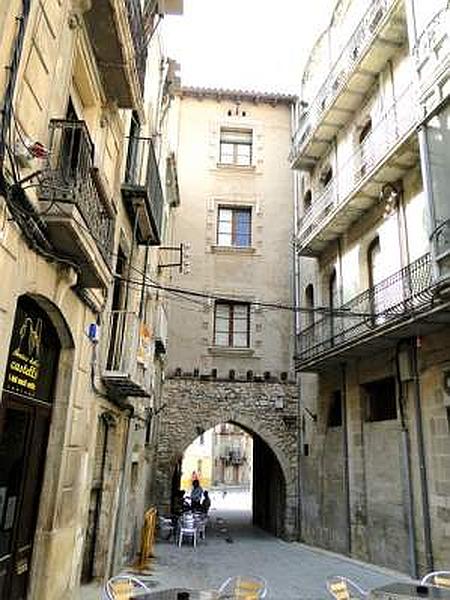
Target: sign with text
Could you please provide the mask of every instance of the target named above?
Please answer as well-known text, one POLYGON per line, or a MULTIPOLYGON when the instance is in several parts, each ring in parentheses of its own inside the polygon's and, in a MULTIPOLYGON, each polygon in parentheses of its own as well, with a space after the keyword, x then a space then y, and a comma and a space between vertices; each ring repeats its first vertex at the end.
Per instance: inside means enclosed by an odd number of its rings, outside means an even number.
POLYGON ((54 377, 60 349, 60 343, 53 325, 46 314, 37 303, 27 297, 21 297, 18 302, 11 340, 4 384, 4 390, 49 402, 52 398, 54 377))

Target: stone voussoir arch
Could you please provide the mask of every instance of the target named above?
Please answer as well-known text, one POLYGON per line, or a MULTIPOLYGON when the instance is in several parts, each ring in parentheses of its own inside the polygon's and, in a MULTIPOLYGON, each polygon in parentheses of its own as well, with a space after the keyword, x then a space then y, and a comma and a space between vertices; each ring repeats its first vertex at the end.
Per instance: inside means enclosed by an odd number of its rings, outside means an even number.
POLYGON ((159 482, 157 496, 157 505, 167 508, 171 485, 171 479, 177 464, 187 448, 202 432, 222 423, 232 423, 240 427, 252 435, 258 436, 268 447, 277 459, 284 481, 286 502, 285 529, 287 537, 293 537, 295 533, 295 509, 297 502, 297 470, 298 466, 296 414, 297 408, 297 390, 294 384, 274 382, 201 381, 197 379, 175 377, 165 381, 163 395, 166 406, 159 433, 158 443, 157 478, 159 482))

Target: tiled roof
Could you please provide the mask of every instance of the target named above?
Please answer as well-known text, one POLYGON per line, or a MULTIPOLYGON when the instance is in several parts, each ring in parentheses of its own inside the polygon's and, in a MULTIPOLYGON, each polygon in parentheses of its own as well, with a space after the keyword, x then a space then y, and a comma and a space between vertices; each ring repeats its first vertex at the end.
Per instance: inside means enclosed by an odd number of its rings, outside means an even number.
POLYGON ((253 102, 269 103, 270 104, 283 103, 290 104, 295 102, 297 98, 294 95, 255 91, 253 90, 237 90, 216 88, 198 87, 180 87, 176 94, 182 97, 184 96, 204 98, 212 98, 218 100, 243 100, 253 102))

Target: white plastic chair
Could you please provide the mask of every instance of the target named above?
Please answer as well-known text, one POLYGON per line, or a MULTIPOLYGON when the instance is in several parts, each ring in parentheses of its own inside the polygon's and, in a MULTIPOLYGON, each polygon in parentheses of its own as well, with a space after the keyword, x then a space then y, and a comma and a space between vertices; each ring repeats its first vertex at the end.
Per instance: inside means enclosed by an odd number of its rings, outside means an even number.
POLYGON ((194 520, 194 524, 197 530, 199 538, 205 540, 206 538, 206 527, 208 518, 205 513, 201 512, 194 512, 193 515, 194 520))
POLYGON ((267 583, 263 578, 255 576, 235 576, 229 578, 223 582, 218 591, 219 595, 219 598, 232 598, 242 600, 257 600, 265 598, 267 594, 267 583))
POLYGON ((194 548, 196 547, 197 541, 197 535, 198 531, 194 521, 194 518, 192 514, 186 513, 181 516, 179 520, 178 529, 178 546, 181 547, 183 540, 184 536, 192 538, 194 548))
POLYGON ((429 573, 422 578, 421 584, 427 585, 432 585, 443 588, 450 588, 450 571, 435 571, 429 573))
POLYGON ((341 576, 334 576, 329 578, 328 578, 326 583, 328 592, 337 600, 362 600, 368 598, 369 592, 365 590, 348 578, 341 576))
POLYGON ((137 590, 150 593, 151 590, 141 581, 135 577, 128 575, 120 575, 110 578, 107 582, 105 588, 105 594, 106 600, 129 600, 133 597, 133 593, 137 590))

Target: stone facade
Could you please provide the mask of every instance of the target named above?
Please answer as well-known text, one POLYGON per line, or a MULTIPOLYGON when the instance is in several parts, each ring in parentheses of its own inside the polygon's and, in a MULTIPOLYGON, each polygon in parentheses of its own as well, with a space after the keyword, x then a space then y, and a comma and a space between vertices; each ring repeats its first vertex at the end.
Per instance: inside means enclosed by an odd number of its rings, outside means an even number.
MULTIPOLYGON (((127 179, 131 114, 143 124, 134 137, 158 133, 158 162, 153 163, 153 181, 165 181, 168 150, 166 125, 170 99, 159 87, 170 88, 167 62, 161 57, 158 35, 148 50, 147 66, 136 53, 137 35, 144 35, 139 2, 92 2, 73 0, 40 3, 15 0, 0 6, 0 101, 2 108, 0 151, 0 331, 3 342, 0 350, 1 420, 7 415, 39 413, 39 403, 7 389, 8 354, 17 308, 24 299, 42 309, 55 331, 54 346, 62 348, 55 369, 53 397, 46 408, 51 412, 48 440, 43 434, 43 464, 22 467, 22 474, 43 472, 41 487, 23 503, 36 510, 36 529, 31 528, 26 548, 33 548, 32 556, 18 556, 13 548, 14 561, 0 575, 0 599, 78 598, 81 579, 104 578, 135 555, 149 478, 146 439, 149 412, 158 399, 162 376, 161 361, 155 349, 155 337, 165 344, 158 312, 162 303, 148 290, 129 286, 125 279, 141 278, 146 268, 155 277, 158 252, 141 246, 149 231, 143 210, 139 221, 122 193, 122 185, 127 179), (145 113, 142 81, 146 67, 149 72, 147 98, 165 103, 165 118, 160 116, 158 102, 153 101, 154 113, 145 113), (120 387, 120 374, 126 352, 130 378, 138 388, 120 387), (105 28, 96 27, 94 22, 110 20, 105 28), (139 335, 145 347, 138 356, 139 335)), ((2 428, 2 488, 12 497, 13 468, 5 463, 11 441, 2 428)), ((161 184, 161 216, 170 231, 169 191, 161 184)), ((163 238, 162 223, 158 238, 151 241, 160 244, 163 238)), ((13 528, 22 520, 16 509, 13 528)), ((138 184, 146 188, 146 170, 138 184)), ((39 339, 39 326, 31 332, 39 339)))
POLYGON ((182 87, 175 97, 178 122, 178 168, 181 203, 174 221, 174 242, 186 244, 189 269, 172 273, 172 287, 182 292, 169 295, 169 325, 166 379, 164 386, 158 445, 158 505, 168 509, 175 467, 188 445, 204 430, 230 421, 252 434, 254 442, 254 520, 276 534, 292 538, 297 528, 296 516, 297 494, 296 398, 292 365, 293 353, 291 295, 292 252, 289 242, 293 229, 292 177, 286 157, 291 128, 291 97, 273 94, 182 87), (200 296, 189 298, 189 289, 200 296))
POLYGON ((255 517, 258 513, 258 504, 264 504, 268 512, 282 521, 275 527, 264 521, 260 524, 287 538, 295 537, 297 527, 297 462, 298 458, 296 418, 297 412, 297 389, 294 383, 207 381, 180 376, 167 379, 164 388, 164 400, 167 404, 161 424, 158 442, 158 468, 157 472, 158 494, 158 503, 162 510, 168 511, 173 473, 185 450, 198 435, 199 428, 205 431, 221 423, 232 423, 240 427, 253 436, 257 436, 276 458, 272 463, 268 461, 254 471, 255 517), (284 503, 279 505, 261 498, 261 488, 277 488, 277 462, 281 470, 284 503))
POLYGON ((303 76, 300 98, 310 106, 298 105, 298 127, 291 156, 297 172, 298 245, 297 296, 304 314, 297 324, 297 368, 301 373, 301 478, 302 534, 304 541, 417 575, 445 566, 449 551, 448 498, 449 419, 445 375, 449 357, 447 325, 449 318, 447 258, 448 201, 443 189, 448 186, 448 175, 441 166, 448 163, 448 127, 442 125, 449 115, 442 98, 448 98, 448 76, 442 76, 443 65, 449 64, 448 6, 443 2, 372 2, 337 2, 326 34, 315 44, 303 76), (392 41, 389 49, 380 39, 392 41), (424 129, 416 132, 425 117, 424 129))

